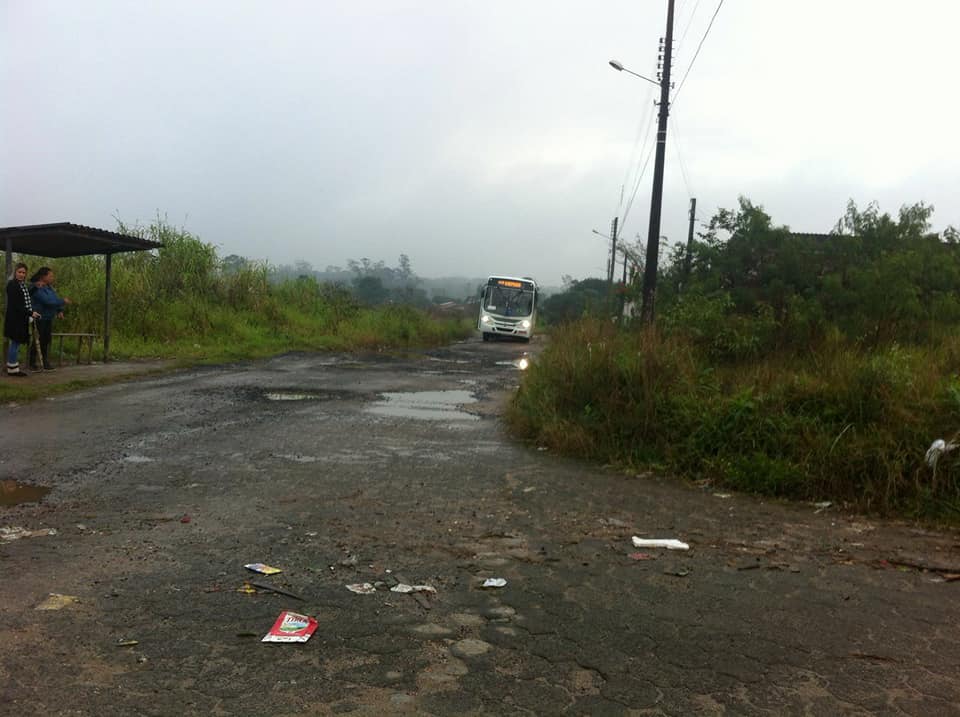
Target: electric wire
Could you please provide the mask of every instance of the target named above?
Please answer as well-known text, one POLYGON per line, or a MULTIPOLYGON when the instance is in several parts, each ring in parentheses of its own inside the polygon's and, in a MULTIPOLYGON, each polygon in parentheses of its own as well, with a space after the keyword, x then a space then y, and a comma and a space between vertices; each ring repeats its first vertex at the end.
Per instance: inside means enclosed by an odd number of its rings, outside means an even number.
POLYGON ((637 132, 627 165, 621 187, 619 202, 615 215, 619 213, 623 206, 624 196, 624 187, 629 187, 632 182, 632 175, 639 169, 640 161, 646 148, 646 144, 649 134, 649 130, 655 114, 654 110, 655 104, 652 96, 653 88, 651 87, 646 96, 647 112, 642 115, 637 127, 637 132), (639 144, 640 151, 636 152, 639 144), (644 144, 640 144, 642 138, 644 144))
POLYGON ((674 147, 681 170, 682 177, 687 191, 688 198, 692 199, 694 195, 690 185, 688 173, 681 149, 681 145, 679 135, 679 129, 675 117, 672 115, 668 118, 669 124, 673 131, 673 140, 671 143, 674 147))
POLYGON ((724 2, 724 0, 720 1, 700 41, 688 67, 674 94, 673 102, 674 104, 696 60, 703 45, 724 2))
POLYGON ((696 0, 696 2, 686 24, 681 36, 680 40, 678 44, 678 48, 682 46, 685 40, 687 34, 692 24, 692 21, 699 7, 701 0, 696 0))
POLYGON ((623 214, 621 222, 621 231, 626 226, 626 222, 635 199, 645 172, 657 143, 655 140, 648 150, 646 158, 638 175, 634 184, 630 199, 623 214))

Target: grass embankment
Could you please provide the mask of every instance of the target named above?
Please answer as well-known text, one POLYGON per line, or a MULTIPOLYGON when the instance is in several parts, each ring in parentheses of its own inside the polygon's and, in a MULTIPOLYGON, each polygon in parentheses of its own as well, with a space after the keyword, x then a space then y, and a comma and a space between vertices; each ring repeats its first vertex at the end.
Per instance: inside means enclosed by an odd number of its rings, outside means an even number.
MULTIPOLYGON (((113 262, 111 358, 117 360, 174 359, 179 366, 261 358, 289 351, 312 350, 351 351, 405 349, 443 344, 471 333, 472 322, 433 319, 408 305, 362 306, 347 289, 304 278, 271 284, 266 264, 251 262, 226 266, 212 246, 185 232, 160 221, 146 228, 121 230, 165 243, 163 250, 115 255, 113 262)), ((102 336, 105 272, 102 256, 52 260, 24 256, 32 271, 44 264, 55 269, 58 292, 75 302, 53 328, 58 332, 92 332, 102 336)), ((64 390, 29 386, 29 380, 0 380, 0 399, 27 399, 64 390)), ((102 359, 102 342, 95 344, 94 360, 102 359)), ((82 380, 76 388, 92 384, 82 380)))
POLYGON ((865 349, 835 335, 811 352, 774 354, 763 358, 724 363, 709 359, 701 346, 679 336, 665 337, 655 331, 619 331, 600 322, 584 321, 555 330, 550 345, 528 371, 507 416, 516 433, 560 452, 635 467, 652 465, 692 479, 710 479, 714 485, 793 499, 841 501, 865 511, 960 523, 960 481, 949 457, 942 461, 936 474, 924 463, 924 452, 934 438, 947 437, 960 427, 960 380, 955 374, 960 361, 960 336, 952 335, 921 349, 894 345, 865 349))

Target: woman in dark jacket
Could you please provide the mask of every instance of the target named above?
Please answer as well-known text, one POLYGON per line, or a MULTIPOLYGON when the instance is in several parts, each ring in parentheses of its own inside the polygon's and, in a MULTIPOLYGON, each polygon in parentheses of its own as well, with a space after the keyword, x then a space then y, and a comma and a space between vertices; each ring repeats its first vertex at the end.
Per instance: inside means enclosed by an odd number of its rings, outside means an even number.
POLYGON ((29 292, 26 282, 27 268, 25 264, 18 263, 12 276, 6 285, 6 309, 4 323, 4 335, 10 342, 7 358, 7 375, 15 377, 22 377, 28 374, 19 368, 18 356, 20 344, 29 343, 29 329, 30 321, 40 315, 33 310, 29 292))
MULTIPOLYGON (((52 324, 54 317, 63 318, 63 312, 66 305, 72 303, 67 297, 60 298, 53 287, 55 276, 53 271, 48 267, 42 267, 31 277, 30 295, 33 307, 41 315, 34 322, 39 335, 40 353, 42 357, 44 370, 55 370, 50 361, 49 351, 52 337, 52 324)), ((30 351, 30 365, 32 370, 39 370, 39 360, 35 344, 31 344, 30 351)))

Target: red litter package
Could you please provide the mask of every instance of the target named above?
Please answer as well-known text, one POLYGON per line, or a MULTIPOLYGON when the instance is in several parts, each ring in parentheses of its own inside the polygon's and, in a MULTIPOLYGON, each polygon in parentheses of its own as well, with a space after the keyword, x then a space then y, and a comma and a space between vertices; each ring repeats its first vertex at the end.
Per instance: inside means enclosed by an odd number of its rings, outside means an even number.
POLYGON ((317 621, 311 617, 287 611, 283 611, 280 615, 268 633, 261 642, 307 642, 318 626, 317 621))

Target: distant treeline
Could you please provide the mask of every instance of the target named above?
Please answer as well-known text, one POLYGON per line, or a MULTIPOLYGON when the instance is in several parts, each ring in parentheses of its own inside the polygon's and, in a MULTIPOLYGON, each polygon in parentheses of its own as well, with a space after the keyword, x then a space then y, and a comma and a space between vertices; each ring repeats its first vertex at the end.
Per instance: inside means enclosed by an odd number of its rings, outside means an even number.
MULTIPOLYGON (((686 246, 678 245, 661 268, 656 299, 658 322, 665 330, 682 332, 708 347, 716 355, 745 356, 780 347, 802 346, 836 330, 851 339, 864 342, 921 341, 939 327, 960 324, 960 233, 951 226, 939 234, 929 231, 933 208, 922 203, 903 207, 897 217, 881 212, 874 203, 861 212, 853 202, 830 234, 804 234, 774 224, 770 216, 747 199, 741 199, 738 210, 721 210, 693 243, 688 262, 686 246)), ((609 300, 607 283, 599 278, 570 282, 565 291, 544 302, 544 316, 553 323, 614 312, 619 302, 609 300)), ((638 271, 627 285, 615 284, 616 299, 623 296, 627 302, 639 300, 641 275, 638 271)))
MULTIPOLYGON (((324 270, 315 269, 309 261, 298 261, 293 264, 283 264, 269 267, 269 278, 275 282, 302 277, 310 277, 321 283, 329 283, 349 288, 362 302, 369 304, 394 303, 406 303, 422 307, 447 302, 467 303, 477 301, 479 287, 485 282, 484 278, 453 277, 433 278, 420 277, 414 272, 408 255, 401 252, 396 266, 392 267, 381 260, 376 261, 366 258, 348 260, 346 268, 329 264, 324 270)), ((224 259, 225 264, 232 266, 241 266, 248 260, 232 254, 224 259)))

